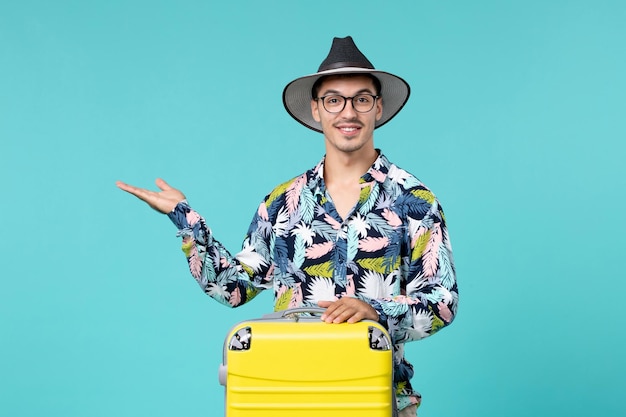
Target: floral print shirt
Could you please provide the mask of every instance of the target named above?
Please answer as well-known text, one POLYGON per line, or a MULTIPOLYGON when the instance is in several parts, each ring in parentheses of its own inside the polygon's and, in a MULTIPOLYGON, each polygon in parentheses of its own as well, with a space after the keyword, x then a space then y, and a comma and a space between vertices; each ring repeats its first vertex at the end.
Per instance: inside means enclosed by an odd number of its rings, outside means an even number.
POLYGON ((409 381, 414 373, 412 365, 404 358, 404 343, 425 338, 452 322, 457 310, 458 293, 451 247, 443 211, 436 197, 414 176, 388 161, 384 155, 380 155, 360 181, 361 191, 359 200, 345 220, 338 215, 324 182, 324 158, 316 167, 278 186, 263 200, 253 218, 240 252, 233 255, 215 238, 202 217, 185 202, 179 203, 169 215, 183 239, 183 249, 192 275, 205 293, 227 306, 237 307, 253 299, 262 289, 274 289, 275 311, 294 307, 316 306, 319 300, 335 300, 341 297, 356 297, 371 304, 379 314, 379 321, 389 330, 394 346, 394 376, 399 410, 412 403, 419 403, 421 397, 413 390, 409 381))

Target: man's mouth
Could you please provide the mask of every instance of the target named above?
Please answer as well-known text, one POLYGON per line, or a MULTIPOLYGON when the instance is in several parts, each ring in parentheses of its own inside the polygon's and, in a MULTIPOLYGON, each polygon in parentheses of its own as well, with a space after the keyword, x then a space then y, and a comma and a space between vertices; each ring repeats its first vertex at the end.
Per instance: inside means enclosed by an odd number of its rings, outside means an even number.
POLYGON ((337 125, 336 128, 340 130, 343 134, 348 135, 352 135, 358 132, 361 128, 360 126, 352 125, 346 126, 348 125, 337 125))

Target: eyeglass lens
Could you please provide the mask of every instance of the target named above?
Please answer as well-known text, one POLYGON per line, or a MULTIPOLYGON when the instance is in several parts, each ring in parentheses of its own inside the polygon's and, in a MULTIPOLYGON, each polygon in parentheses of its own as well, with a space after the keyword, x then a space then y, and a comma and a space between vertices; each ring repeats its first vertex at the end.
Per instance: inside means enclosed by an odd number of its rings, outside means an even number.
POLYGON ((345 108, 346 102, 348 99, 352 101, 352 105, 355 111, 363 113, 369 111, 373 108, 375 101, 375 96, 367 94, 360 94, 351 98, 338 95, 332 95, 321 97, 324 107, 328 112, 335 113, 341 112, 345 108))

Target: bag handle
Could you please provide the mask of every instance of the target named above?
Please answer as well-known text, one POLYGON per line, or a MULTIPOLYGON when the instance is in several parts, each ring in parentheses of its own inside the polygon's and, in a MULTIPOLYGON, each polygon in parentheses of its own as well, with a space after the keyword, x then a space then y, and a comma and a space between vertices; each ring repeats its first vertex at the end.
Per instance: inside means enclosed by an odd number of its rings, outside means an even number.
POLYGON ((287 316, 300 314, 307 313, 321 315, 325 312, 326 308, 316 307, 296 307, 298 308, 293 308, 271 313, 262 316, 263 319, 275 319, 286 318, 287 316))

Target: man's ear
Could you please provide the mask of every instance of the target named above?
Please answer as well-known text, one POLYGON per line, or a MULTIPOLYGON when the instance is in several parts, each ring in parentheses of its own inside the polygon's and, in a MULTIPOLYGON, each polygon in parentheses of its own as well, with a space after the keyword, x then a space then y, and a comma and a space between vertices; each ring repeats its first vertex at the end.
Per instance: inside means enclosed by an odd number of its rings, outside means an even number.
POLYGON ((382 97, 379 97, 376 101, 376 121, 379 121, 381 118, 383 114, 383 108, 382 97))
POLYGON ((311 103, 311 110, 313 119, 317 122, 321 122, 321 119, 319 113, 319 101, 312 98, 311 103))

